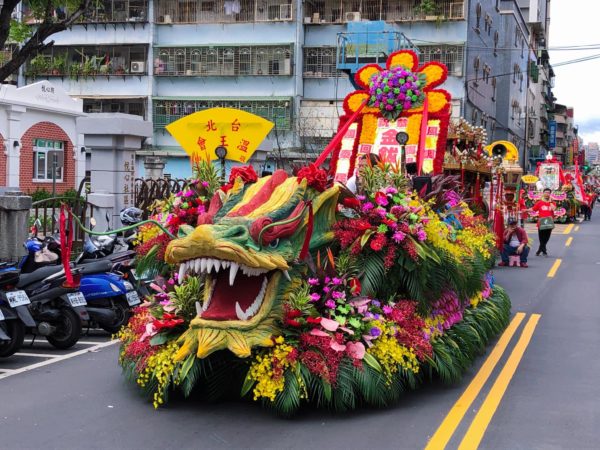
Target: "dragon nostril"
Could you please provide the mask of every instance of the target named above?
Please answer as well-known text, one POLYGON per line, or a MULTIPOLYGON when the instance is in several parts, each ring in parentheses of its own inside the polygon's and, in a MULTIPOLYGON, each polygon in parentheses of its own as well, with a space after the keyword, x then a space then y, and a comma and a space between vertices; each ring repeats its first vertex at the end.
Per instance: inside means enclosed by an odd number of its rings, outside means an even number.
POLYGON ((228 234, 227 232, 227 237, 230 239, 238 241, 243 241, 248 239, 249 232, 245 226, 240 225, 238 226, 234 226, 230 228, 228 234))

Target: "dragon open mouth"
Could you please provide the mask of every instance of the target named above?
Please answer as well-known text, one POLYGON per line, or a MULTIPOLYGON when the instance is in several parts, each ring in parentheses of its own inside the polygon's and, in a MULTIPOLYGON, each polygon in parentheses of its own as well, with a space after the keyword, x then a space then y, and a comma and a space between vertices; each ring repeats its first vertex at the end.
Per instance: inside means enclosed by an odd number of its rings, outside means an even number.
MULTIPOLYGON (((245 321, 249 320, 259 312, 263 303, 269 282, 275 272, 259 268, 254 268, 234 262, 210 258, 197 258, 180 263, 179 278, 180 282, 186 274, 207 274, 204 301, 195 303, 198 316, 206 320, 222 321, 237 320, 245 321)), ((287 271, 283 271, 284 275, 289 278, 287 271)))

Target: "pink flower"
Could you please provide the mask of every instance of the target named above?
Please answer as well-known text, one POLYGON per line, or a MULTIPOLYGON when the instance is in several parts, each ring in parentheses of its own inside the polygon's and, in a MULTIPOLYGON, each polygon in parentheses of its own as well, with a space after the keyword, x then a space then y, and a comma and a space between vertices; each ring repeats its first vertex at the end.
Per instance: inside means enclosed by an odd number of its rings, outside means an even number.
POLYGON ((310 300, 311 302, 315 302, 319 300, 320 299, 320 295, 316 293, 312 293, 311 295, 310 293, 310 300))
POLYGON ((388 200, 386 195, 382 192, 379 191, 375 193, 375 197, 374 198, 376 203, 381 206, 385 206, 388 204, 388 200))
POLYGON ((339 278, 335 277, 332 279, 332 283, 335 285, 339 285, 342 284, 342 280, 339 278))
POLYGON ((308 284, 312 286, 315 286, 319 284, 319 280, 316 278, 309 278, 308 280, 308 284))
POLYGON ((405 239, 406 235, 406 234, 401 231, 396 231, 393 235, 392 240, 393 238, 394 242, 399 243, 403 241, 405 239))
POLYGON ((321 322, 320 323, 322 327, 328 331, 332 331, 333 332, 337 330, 339 326, 338 322, 334 320, 325 318, 321 318, 321 322))
POLYGON ((335 291, 332 293, 332 297, 335 299, 340 299, 345 298, 345 293, 343 292, 335 291))
POLYGON ((425 231, 423 230, 419 230, 417 233, 417 237, 419 241, 425 241, 427 237, 427 235, 425 231))
POLYGON ((322 337, 327 337, 330 335, 325 332, 321 330, 314 328, 310 331, 311 336, 312 335, 322 337))
POLYGON ((359 360, 363 359, 366 352, 366 350, 364 344, 360 342, 348 342, 346 345, 346 350, 349 356, 355 359, 359 359, 359 360))
POLYGON ((340 344, 334 339, 332 339, 330 345, 330 347, 334 350, 338 352, 342 352, 346 350, 346 345, 340 344))
POLYGON ((388 315, 392 313, 393 309, 393 308, 387 305, 384 305, 382 309, 384 313, 384 314, 388 315))
POLYGON ((334 309, 336 307, 336 303, 332 300, 330 299, 325 302, 325 306, 330 309, 334 309))
POLYGON ((208 183, 210 182, 204 181, 201 182, 202 187, 207 188, 208 188, 210 184, 208 183))
POLYGON ((362 211, 366 213, 374 208, 374 206, 371 202, 367 202, 362 205, 362 211))

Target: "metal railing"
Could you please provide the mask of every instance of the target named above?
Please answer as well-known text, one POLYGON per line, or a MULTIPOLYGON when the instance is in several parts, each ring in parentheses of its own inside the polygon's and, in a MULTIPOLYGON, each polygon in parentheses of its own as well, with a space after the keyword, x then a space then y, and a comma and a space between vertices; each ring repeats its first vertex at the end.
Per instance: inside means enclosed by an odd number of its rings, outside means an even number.
POLYGON ((135 180, 134 195, 134 206, 144 211, 144 220, 152 213, 152 206, 155 201, 165 200, 172 194, 183 190, 186 186, 188 181, 184 179, 148 179, 138 178, 135 180))
POLYGON ((160 24, 185 23, 195 24, 200 23, 223 23, 291 21, 293 17, 293 2, 289 0, 216 0, 182 0, 178 1, 168 0, 158 0, 155 5, 155 21, 160 24))

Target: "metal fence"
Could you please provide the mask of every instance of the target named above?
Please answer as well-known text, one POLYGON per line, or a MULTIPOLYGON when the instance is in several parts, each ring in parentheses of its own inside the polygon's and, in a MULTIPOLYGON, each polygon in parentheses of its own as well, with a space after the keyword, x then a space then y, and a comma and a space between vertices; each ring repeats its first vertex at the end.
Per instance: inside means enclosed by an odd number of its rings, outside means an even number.
POLYGON ((158 180, 138 178, 135 180, 134 199, 134 205, 143 211, 145 220, 152 212, 152 206, 154 202, 166 199, 173 193, 179 192, 185 188, 188 181, 184 179, 156 179, 158 180))

